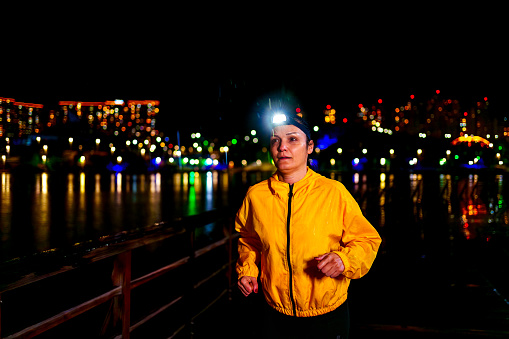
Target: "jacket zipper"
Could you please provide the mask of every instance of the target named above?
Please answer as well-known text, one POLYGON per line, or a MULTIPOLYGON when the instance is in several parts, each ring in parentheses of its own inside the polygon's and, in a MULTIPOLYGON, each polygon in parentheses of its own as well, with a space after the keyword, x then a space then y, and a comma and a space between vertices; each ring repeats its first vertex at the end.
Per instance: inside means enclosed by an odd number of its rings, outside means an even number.
POLYGON ((292 303, 293 313, 295 317, 296 315, 296 307, 293 294, 292 281, 293 280, 292 275, 292 271, 290 255, 290 230, 291 208, 291 202, 293 195, 293 184, 289 185, 290 190, 288 196, 289 197, 288 202, 287 228, 287 258, 289 273, 289 280, 290 298, 292 303))

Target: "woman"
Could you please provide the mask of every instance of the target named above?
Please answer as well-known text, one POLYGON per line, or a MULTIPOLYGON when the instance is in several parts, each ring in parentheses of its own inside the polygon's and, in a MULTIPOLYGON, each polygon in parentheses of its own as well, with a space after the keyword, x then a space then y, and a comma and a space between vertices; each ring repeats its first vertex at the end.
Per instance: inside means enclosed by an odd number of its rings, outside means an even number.
POLYGON ((236 217, 236 229, 240 234, 238 249, 239 257, 237 264, 238 286, 245 296, 259 291, 258 274, 265 299, 269 306, 264 317, 265 338, 347 338, 349 329, 349 318, 346 300, 350 279, 360 278, 368 272, 376 256, 381 240, 380 236, 362 214, 357 203, 341 183, 324 177, 307 167, 308 155, 312 153, 314 146, 307 123, 300 116, 286 114, 275 118, 270 140, 270 151, 277 170, 269 179, 250 187, 236 217))

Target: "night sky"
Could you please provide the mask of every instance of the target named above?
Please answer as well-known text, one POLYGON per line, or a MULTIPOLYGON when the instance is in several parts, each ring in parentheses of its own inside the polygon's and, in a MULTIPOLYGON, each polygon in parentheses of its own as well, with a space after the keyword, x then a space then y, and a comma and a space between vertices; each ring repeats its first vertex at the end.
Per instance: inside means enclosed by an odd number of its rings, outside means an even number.
POLYGON ((203 128, 212 124, 232 123, 242 115, 248 120, 259 108, 256 104, 275 93, 291 93, 304 110, 319 111, 328 103, 340 110, 351 110, 361 102, 368 104, 382 98, 387 105, 401 105, 411 94, 428 98, 439 88, 445 96, 461 99, 466 105, 488 95, 495 115, 509 113, 509 68, 504 59, 505 49, 503 28, 475 21, 476 25, 464 24, 474 17, 464 17, 455 12, 431 12, 419 22, 405 21, 389 27, 390 17, 380 17, 375 21, 364 20, 335 25, 318 31, 309 21, 286 18, 284 23, 267 25, 267 20, 250 19, 241 27, 244 17, 220 17, 204 14, 178 19, 178 12, 166 17, 157 14, 157 9, 140 8, 140 16, 132 16, 131 9, 109 16, 100 16, 96 9, 91 9, 77 18, 70 16, 39 17, 29 34, 15 31, 8 32, 9 40, 4 46, 11 46, 1 54, 0 97, 14 97, 17 101, 41 103, 55 109, 59 100, 99 101, 118 99, 130 100, 155 99, 161 101, 160 129, 173 128, 178 125, 195 124, 203 128), (139 18, 145 15, 157 25, 149 25, 139 18), (458 14, 458 20, 452 21, 453 13, 458 14), (131 17, 123 16, 127 11, 131 17))

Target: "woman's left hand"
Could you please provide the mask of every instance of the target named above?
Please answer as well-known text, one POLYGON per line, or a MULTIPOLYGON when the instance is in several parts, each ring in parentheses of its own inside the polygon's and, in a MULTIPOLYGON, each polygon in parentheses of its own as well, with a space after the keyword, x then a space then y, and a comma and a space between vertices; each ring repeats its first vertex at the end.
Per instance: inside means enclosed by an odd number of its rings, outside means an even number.
POLYGON ((329 277, 334 278, 338 277, 344 271, 345 267, 339 255, 333 252, 330 252, 314 258, 319 262, 317 266, 318 270, 319 270, 325 275, 329 277))

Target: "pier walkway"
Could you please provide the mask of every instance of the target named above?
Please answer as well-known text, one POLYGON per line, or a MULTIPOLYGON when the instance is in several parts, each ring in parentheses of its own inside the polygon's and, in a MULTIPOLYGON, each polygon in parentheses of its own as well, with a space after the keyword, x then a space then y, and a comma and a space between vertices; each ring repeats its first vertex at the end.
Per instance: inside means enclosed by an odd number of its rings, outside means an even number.
MULTIPOLYGON (((160 225, 144 231, 143 236, 125 234, 109 239, 107 245, 77 253, 74 257, 58 256, 38 259, 21 267, 26 271, 22 280, 0 284, 0 338, 7 338, 143 338, 259 338, 263 324, 259 319, 264 303, 261 294, 243 297, 237 289, 234 269, 237 235, 232 230, 231 212, 214 211, 183 220, 168 228, 160 225)), ((349 292, 349 302, 351 321, 351 338, 509 338, 509 253, 506 234, 489 238, 466 239, 444 224, 435 224, 427 220, 418 226, 426 228, 426 240, 408 241, 414 236, 406 231, 419 228, 401 228, 392 219, 381 232, 385 244, 381 249, 370 272, 363 278, 352 281, 349 292)), ((8 280, 7 271, 3 265, 2 280, 8 280)))
MULTIPOLYGON (((360 280, 352 281, 349 297, 351 324, 350 338, 431 338, 435 339, 476 338, 509 338, 509 302, 506 295, 509 290, 508 271, 505 258, 487 264, 489 253, 481 254, 477 253, 467 256, 459 256, 440 266, 430 258, 423 258, 411 268, 402 271, 401 266, 405 260, 380 255, 371 272, 360 280), (499 265, 506 266, 500 271, 499 265)), ((194 338, 260 338, 260 330, 263 326, 258 317, 264 306, 261 294, 246 298, 234 288, 231 300, 224 298, 195 320, 194 338)))

